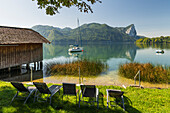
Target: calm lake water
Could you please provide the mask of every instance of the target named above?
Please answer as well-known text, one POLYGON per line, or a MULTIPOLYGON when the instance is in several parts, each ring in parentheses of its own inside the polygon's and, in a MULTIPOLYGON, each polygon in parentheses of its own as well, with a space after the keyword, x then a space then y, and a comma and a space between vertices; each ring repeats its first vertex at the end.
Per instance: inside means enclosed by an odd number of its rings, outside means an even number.
MULTIPOLYGON (((157 65, 170 66, 170 44, 166 44, 154 45, 151 46, 147 45, 136 45, 132 43, 114 43, 110 44, 84 44, 83 46, 84 48, 84 52, 81 52, 77 54, 76 53, 72 54, 68 52, 69 45, 67 44, 56 44, 44 45, 44 56, 44 61, 43 59, 44 64, 52 62, 62 63, 75 60, 81 59, 96 60, 100 60, 105 63, 107 63, 109 67, 106 73, 103 73, 96 77, 82 77, 81 75, 81 83, 85 84, 106 85, 123 85, 127 86, 131 84, 134 84, 134 80, 130 80, 119 76, 118 73, 118 69, 120 64, 122 64, 130 62, 151 63, 155 65, 157 65), (166 52, 163 54, 156 54, 156 49, 162 49, 166 52)), ((48 82, 60 83, 65 82, 70 82, 79 83, 79 77, 69 76, 50 76, 45 74, 45 68, 44 70, 43 79, 39 79, 39 81, 48 82)), ((167 87, 170 85, 166 84, 151 84, 142 82, 143 87, 144 86, 159 87, 167 87)))
MULTIPOLYGON (((35 81, 55 83, 64 83, 62 82, 79 83, 81 79, 81 83, 85 84, 104 85, 116 85, 123 86, 121 85, 129 86, 130 84, 134 84, 134 80, 124 78, 119 76, 118 73, 118 69, 120 64, 131 62, 147 63, 151 63, 155 65, 170 66, 170 44, 148 45, 136 45, 132 43, 121 43, 103 44, 99 43, 101 44, 83 44, 84 50, 85 51, 75 54, 68 53, 69 44, 44 44, 43 51, 43 62, 44 66, 42 71, 33 72, 33 80, 35 81), (79 77, 62 75, 51 76, 46 74, 46 70, 45 65, 51 62, 62 63, 79 60, 77 59, 86 59, 92 61, 99 60, 103 62, 108 64, 108 68, 107 72, 101 74, 95 77, 85 77, 81 76, 79 79, 79 77), (156 52, 157 49, 163 49, 166 53, 157 55, 156 52)), ((30 73, 26 73, 28 74, 26 75, 11 77, 14 75, 10 75, 8 79, 6 78, 2 80, 9 81, 29 81, 30 79, 30 73)), ((145 87, 162 87, 166 88, 169 87, 169 84, 152 84, 145 82, 141 82, 141 85, 145 87)))

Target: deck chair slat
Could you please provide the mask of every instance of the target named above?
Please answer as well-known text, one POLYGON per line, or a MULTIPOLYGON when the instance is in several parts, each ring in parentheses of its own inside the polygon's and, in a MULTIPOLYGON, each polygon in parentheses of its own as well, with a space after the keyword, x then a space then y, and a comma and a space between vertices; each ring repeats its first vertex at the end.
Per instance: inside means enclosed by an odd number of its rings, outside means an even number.
POLYGON ((12 85, 18 90, 14 97, 13 98, 11 102, 12 103, 15 98, 18 97, 20 96, 18 96, 20 92, 23 93, 27 93, 30 94, 26 97, 24 98, 26 98, 24 102, 24 105, 26 103, 28 99, 35 90, 36 88, 34 87, 30 87, 26 88, 22 83, 16 82, 11 82, 12 85))
POLYGON ((81 91, 79 95, 79 108, 80 106, 80 102, 82 101, 84 102, 82 103, 87 102, 83 100, 85 99, 82 98, 87 97, 93 98, 96 100, 92 101, 88 101, 87 103, 93 103, 94 105, 94 102, 97 102, 97 108, 99 108, 99 101, 98 100, 99 96, 98 87, 97 89, 95 85, 80 85, 81 89, 81 91))
POLYGON ((77 102, 77 95, 79 91, 80 90, 76 90, 76 84, 72 83, 63 83, 63 92, 62 101, 63 99, 64 94, 65 95, 69 95, 76 96, 76 104, 77 102))
POLYGON ((51 103, 51 99, 54 94, 59 91, 62 86, 58 85, 53 85, 49 87, 45 84, 47 83, 43 83, 33 82, 33 83, 36 87, 37 89, 36 93, 35 94, 34 103, 35 101, 36 97, 38 102, 38 98, 42 98, 38 96, 40 95, 39 94, 45 94, 49 94, 50 96, 46 98, 46 102, 49 98, 50 100, 50 105, 51 103), (37 95, 37 91, 40 93, 38 94, 37 95))

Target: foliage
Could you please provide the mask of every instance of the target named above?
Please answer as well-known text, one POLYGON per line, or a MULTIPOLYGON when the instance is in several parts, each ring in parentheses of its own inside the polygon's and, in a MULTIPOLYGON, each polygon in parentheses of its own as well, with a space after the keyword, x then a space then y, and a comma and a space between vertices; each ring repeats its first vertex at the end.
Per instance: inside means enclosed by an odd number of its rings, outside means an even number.
MULTIPOLYGON (((103 113, 124 113, 122 112, 129 113, 156 113, 154 112, 161 113, 168 113, 170 110, 170 96, 169 98, 170 93, 170 89, 142 89, 138 89, 130 87, 127 87, 126 89, 116 86, 96 86, 99 90, 99 108, 98 110, 96 106, 87 106, 86 104, 82 104, 80 109, 78 106, 78 104, 76 104, 76 100, 75 96, 68 96, 67 98, 65 95, 62 103, 62 97, 63 89, 61 89, 60 94, 58 93, 55 94, 52 99, 52 105, 50 105, 46 102, 37 102, 37 101, 33 103, 34 98, 34 94, 30 96, 30 97, 25 105, 23 105, 24 100, 15 99, 11 105, 10 102, 15 94, 16 94, 16 89, 9 83, 0 81, 0 112, 2 113, 6 113, 10 112, 11 113, 37 113, 51 113, 49 112, 58 113, 96 113, 94 112, 103 113), (109 107, 109 109, 107 109, 107 102, 106 89, 115 89, 124 91, 124 98, 126 111, 123 111, 123 110, 119 105, 114 107, 109 107)), ((53 84, 48 84, 48 86, 52 85, 53 84)))
MULTIPOLYGON (((59 9, 63 8, 61 7, 63 6, 69 8, 73 6, 79 8, 77 9, 81 11, 79 12, 83 12, 88 13, 90 11, 92 14, 93 12, 90 5, 88 4, 95 4, 97 2, 101 3, 101 1, 99 0, 87 0, 86 2, 81 0, 36 0, 37 1, 37 5, 42 9, 42 8, 46 9, 46 14, 49 15, 56 15, 54 14, 59 13, 59 9)), ((34 1, 35 1, 35 0, 31 0, 34 1)))
POLYGON ((55 64, 57 63, 50 63, 45 65, 47 66, 45 66, 47 69, 47 73, 53 75, 70 75, 79 76, 79 68, 80 66, 80 71, 81 75, 86 76, 95 76, 101 74, 104 70, 105 72, 107 68, 107 64, 104 64, 100 61, 88 61, 85 59, 86 60, 76 61, 71 62, 67 62, 64 64, 59 63, 55 64))
POLYGON ((161 37, 151 38, 145 38, 147 37, 136 40, 136 43, 141 43, 148 44, 161 43, 169 43, 170 41, 170 36, 164 36, 166 37, 162 36, 161 37))
POLYGON ((144 64, 136 63, 128 63, 126 64, 120 65, 119 69, 119 73, 120 75, 125 77, 127 78, 134 79, 134 77, 139 70, 141 71, 140 74, 141 81, 145 81, 153 83, 168 83, 170 82, 168 78, 169 78, 170 74, 169 75, 170 71, 170 67, 169 67, 165 69, 161 66, 153 66, 152 64, 148 63, 144 64))
POLYGON ((32 27, 32 29, 38 32, 49 40, 53 42, 69 42, 69 43, 77 41, 77 39, 80 41, 82 39, 83 42, 99 42, 103 41, 110 42, 133 42, 135 41, 135 37, 131 37, 123 31, 119 30, 119 28, 114 28, 109 26, 105 24, 92 23, 90 24, 85 24, 81 26, 80 27, 80 32, 79 32, 79 28, 72 29, 70 28, 66 28, 62 29, 50 26, 45 26, 39 25, 32 27), (81 34, 81 39, 80 38, 79 33, 81 34))
POLYGON ((163 49, 170 49, 170 43, 150 43, 152 44, 146 43, 136 43, 136 46, 140 48, 149 48, 149 47, 163 49))

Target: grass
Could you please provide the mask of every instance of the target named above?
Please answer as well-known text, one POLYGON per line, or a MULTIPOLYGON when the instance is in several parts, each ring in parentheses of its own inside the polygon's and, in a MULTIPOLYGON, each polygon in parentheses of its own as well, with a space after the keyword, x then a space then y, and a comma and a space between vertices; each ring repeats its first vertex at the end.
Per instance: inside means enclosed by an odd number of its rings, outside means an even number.
POLYGON ((165 68, 159 65, 160 66, 155 66, 150 63, 141 64, 139 63, 128 63, 126 64, 120 65, 119 68, 119 73, 120 75, 125 77, 127 78, 134 79, 134 77, 139 70, 141 71, 140 75, 141 81, 144 81, 152 83, 169 83, 170 77, 170 67, 165 68))
POLYGON ((86 76, 96 76, 100 74, 105 71, 106 71, 107 67, 107 64, 105 64, 100 61, 89 61, 85 59, 80 61, 67 62, 63 64, 59 63, 54 63, 56 62, 52 63, 46 64, 46 67, 45 65, 47 72, 45 73, 53 75, 70 75, 79 76, 79 68, 80 66, 80 71, 81 75, 86 76))
MULTIPOLYGON (((91 106, 83 105, 81 102, 81 108, 78 107, 78 104, 76 104, 76 98, 73 96, 64 96, 64 102, 62 102, 62 90, 61 88, 61 94, 58 93, 55 94, 52 99, 52 106, 45 102, 43 103, 37 102, 33 103, 34 95, 30 97, 25 105, 23 105, 24 100, 14 100, 12 104, 11 105, 9 104, 16 92, 16 90, 11 84, 6 82, 0 81, 0 112, 5 113, 34 113, 86 113, 93 113, 97 112, 102 113, 108 113, 113 112, 120 113, 124 112, 120 106, 112 107, 111 106, 108 110, 106 106, 107 105, 106 100, 106 89, 117 89, 121 90, 125 92, 124 94, 125 106, 126 110, 125 113, 157 113, 168 113, 170 110, 170 89, 141 89, 129 87, 125 89, 117 86, 96 86, 98 87, 100 92, 99 97, 99 108, 98 110, 96 106, 91 106)), ((53 84, 48 84, 49 86, 53 84)))

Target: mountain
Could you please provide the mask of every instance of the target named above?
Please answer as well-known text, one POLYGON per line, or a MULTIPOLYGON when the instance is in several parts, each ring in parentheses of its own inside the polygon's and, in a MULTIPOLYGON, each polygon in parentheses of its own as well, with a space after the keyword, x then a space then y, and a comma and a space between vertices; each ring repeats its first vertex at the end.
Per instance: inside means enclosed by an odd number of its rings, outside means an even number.
POLYGON ((80 29, 78 28, 72 29, 67 27, 62 29, 57 27, 40 25, 33 26, 32 29, 38 32, 49 40, 53 42, 72 42, 79 41, 81 36, 82 42, 134 42, 137 38, 137 33, 134 24, 132 24, 126 27, 112 27, 105 24, 91 23, 89 24, 85 24, 81 26, 80 25, 80 29))
POLYGON ((136 37, 137 34, 134 24, 132 24, 126 27, 116 27, 118 30, 129 35, 129 36, 136 37))

